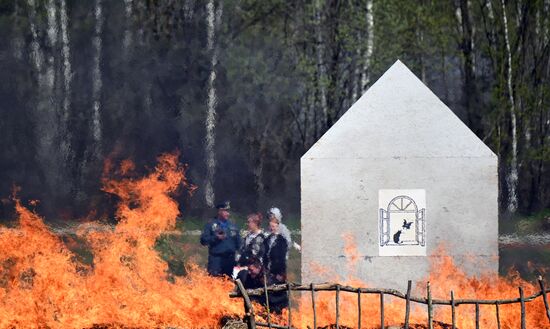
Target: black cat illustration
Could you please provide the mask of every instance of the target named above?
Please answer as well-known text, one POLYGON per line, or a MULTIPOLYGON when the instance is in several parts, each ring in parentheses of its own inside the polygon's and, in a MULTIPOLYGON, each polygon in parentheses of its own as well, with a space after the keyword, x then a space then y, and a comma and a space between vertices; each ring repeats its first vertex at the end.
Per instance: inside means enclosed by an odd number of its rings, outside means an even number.
POLYGON ((393 235, 393 239, 394 243, 399 244, 403 243, 400 240, 400 236, 402 232, 403 231, 399 230, 393 235))

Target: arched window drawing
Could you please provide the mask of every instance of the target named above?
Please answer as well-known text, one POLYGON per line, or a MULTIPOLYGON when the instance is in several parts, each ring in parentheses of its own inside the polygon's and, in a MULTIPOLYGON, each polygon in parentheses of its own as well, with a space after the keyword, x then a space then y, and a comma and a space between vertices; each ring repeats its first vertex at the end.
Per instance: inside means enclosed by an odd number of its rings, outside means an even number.
POLYGON ((424 247, 426 239, 425 236, 425 208, 419 209, 416 203, 411 197, 404 195, 399 195, 391 200, 388 204, 386 209, 380 208, 379 211, 380 246, 405 246, 418 245, 424 247))

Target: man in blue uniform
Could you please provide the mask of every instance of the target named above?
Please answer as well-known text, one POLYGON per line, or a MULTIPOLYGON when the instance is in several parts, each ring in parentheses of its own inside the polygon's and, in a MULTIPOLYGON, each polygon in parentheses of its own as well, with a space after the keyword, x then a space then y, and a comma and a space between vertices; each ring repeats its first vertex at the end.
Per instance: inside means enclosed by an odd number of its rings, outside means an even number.
POLYGON ((227 201, 216 206, 218 210, 217 217, 210 221, 205 226, 201 235, 200 240, 201 244, 209 247, 208 264, 207 269, 209 274, 215 276, 220 276, 224 275, 231 276, 235 262, 235 253, 240 248, 241 240, 240 232, 234 224, 229 220, 230 214, 230 205, 227 201))

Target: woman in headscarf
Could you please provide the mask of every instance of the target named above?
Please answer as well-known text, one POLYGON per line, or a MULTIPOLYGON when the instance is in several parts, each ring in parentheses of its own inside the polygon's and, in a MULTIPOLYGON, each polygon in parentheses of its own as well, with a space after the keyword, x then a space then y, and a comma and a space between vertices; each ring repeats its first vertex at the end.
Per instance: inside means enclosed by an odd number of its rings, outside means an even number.
MULTIPOLYGON (((265 250, 266 248, 264 263, 267 273, 269 285, 282 284, 286 282, 287 275, 287 268, 286 259, 288 248, 288 242, 282 235, 280 232, 280 222, 275 218, 271 218, 269 222, 270 234, 265 241, 265 250)), ((280 313, 282 309, 288 306, 288 297, 285 291, 280 292, 273 292, 269 293, 270 309, 276 313, 280 313)))
POLYGON ((280 228, 280 223, 277 218, 271 218, 269 222, 270 234, 265 240, 265 252, 264 263, 273 283, 284 283, 286 280, 286 257, 288 249, 288 243, 281 233, 280 228))
MULTIPOLYGON (((299 253, 301 250, 301 246, 297 243, 292 241, 291 233, 290 232, 286 225, 282 223, 282 217, 283 219, 282 213, 280 209, 276 207, 273 207, 268 210, 267 215, 268 213, 268 220, 270 220, 274 218, 278 220, 279 224, 279 228, 280 234, 284 237, 287 242, 289 251, 291 246, 292 247, 296 249, 299 253)), ((288 259, 288 250, 287 252, 286 258, 288 259)))
POLYGON ((247 215, 247 233, 241 246, 236 255, 236 261, 239 266, 245 266, 249 265, 250 260, 254 258, 255 259, 263 260, 265 253, 265 246, 264 242, 265 236, 263 231, 261 228, 262 215, 258 213, 247 215))

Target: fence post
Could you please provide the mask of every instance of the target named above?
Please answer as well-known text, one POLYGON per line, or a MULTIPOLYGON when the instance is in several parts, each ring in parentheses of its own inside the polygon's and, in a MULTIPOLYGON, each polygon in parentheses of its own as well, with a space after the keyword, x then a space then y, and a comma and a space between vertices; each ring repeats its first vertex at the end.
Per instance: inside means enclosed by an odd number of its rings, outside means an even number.
POLYGON ((497 325, 497 329, 500 329, 500 322, 499 307, 499 303, 498 300, 495 304, 496 312, 497 325))
POLYGON ((408 280, 406 298, 406 305, 405 316, 404 329, 409 329, 409 325, 410 307, 410 299, 412 284, 411 280, 408 280))
POLYGON ((313 329, 317 329, 316 309, 315 300, 315 294, 314 285, 312 282, 310 286, 311 288, 312 308, 313 310, 313 320, 314 324, 313 329))
POLYGON ((547 317, 550 323, 550 312, 547 297, 545 288, 544 283, 542 279, 542 276, 539 276, 538 279, 539 284, 541 291, 545 307, 547 317))
POLYGON ((433 317, 432 300, 430 287, 430 283, 428 280, 427 285, 427 290, 428 316, 428 327, 429 329, 433 329, 433 317))
POLYGON ((358 301, 357 299, 358 309, 358 329, 361 329, 361 290, 362 289, 358 288, 357 294, 358 301))
POLYGON ((380 313, 381 329, 383 329, 385 328, 384 313, 384 293, 382 292, 380 292, 380 313))
POLYGON ((338 283, 336 286, 335 307, 336 305, 336 329, 339 329, 339 302, 340 286, 338 283))
POLYGON ((455 308, 454 293, 452 289, 450 293, 451 297, 451 301, 452 323, 452 329, 456 329, 456 319, 455 308))
POLYGON ((267 288, 267 277, 265 271, 264 274, 264 292, 266 300, 267 317, 268 327, 271 328, 272 328, 270 318, 270 309, 268 293, 267 288))
POLYGON ((244 303, 245 312, 245 316, 247 320, 247 323, 248 329, 256 329, 255 317, 254 314, 253 307, 245 288, 240 280, 241 279, 238 279, 235 281, 240 292, 243 297, 244 303))
POLYGON ((526 329, 525 312, 525 302, 524 298, 523 289, 522 287, 519 287, 520 300, 521 306, 521 329, 526 329))
POLYGON ((475 306, 475 315, 476 329, 479 329, 479 320, 480 314, 479 303, 476 303, 475 306))
POLYGON ((291 314, 291 286, 290 282, 288 283, 287 284, 287 289, 288 307, 288 328, 290 329, 291 327, 291 319, 292 321, 291 314))

